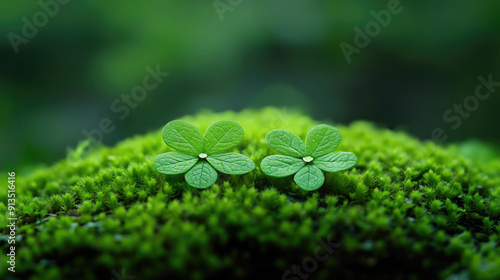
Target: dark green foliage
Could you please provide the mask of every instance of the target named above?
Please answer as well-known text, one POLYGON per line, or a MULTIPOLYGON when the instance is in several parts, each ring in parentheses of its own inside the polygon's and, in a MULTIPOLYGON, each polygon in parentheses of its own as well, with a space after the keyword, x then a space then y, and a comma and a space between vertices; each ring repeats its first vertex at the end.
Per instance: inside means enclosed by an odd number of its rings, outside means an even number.
MULTIPOLYGON (((359 163, 351 170, 326 174, 325 185, 317 191, 308 192, 299 188, 290 177, 277 179, 265 176, 259 168, 248 174, 237 176, 220 175, 213 187, 202 190, 188 187, 182 175, 164 175, 157 172, 153 164, 155 155, 173 151, 163 143, 160 131, 126 140, 112 148, 96 147, 84 156, 73 155, 49 168, 41 168, 30 174, 17 173, 18 234, 15 275, 7 271, 5 254, 0 255, 0 278, 13 275, 19 278, 48 279, 113 279, 112 271, 121 272, 123 268, 137 279, 239 279, 278 279, 294 265, 301 266, 304 259, 313 256, 319 240, 330 240, 341 245, 323 262, 319 262, 318 269, 310 274, 312 279, 408 279, 458 277, 453 279, 500 279, 499 223, 500 211, 500 162, 476 163, 458 155, 455 148, 444 148, 431 143, 422 143, 404 133, 376 128, 367 123, 358 122, 346 127, 336 125, 344 137, 339 149, 355 152, 359 163)), ((221 119, 234 119, 245 128, 245 140, 231 152, 238 151, 258 163, 266 156, 273 154, 263 140, 267 132, 276 128, 288 129, 302 138, 316 122, 299 114, 284 116, 273 108, 260 111, 245 111, 241 113, 203 113, 197 116, 184 118, 204 130, 212 122, 221 119)), ((6 252, 6 201, 4 195, 0 204, 2 252, 6 252)))

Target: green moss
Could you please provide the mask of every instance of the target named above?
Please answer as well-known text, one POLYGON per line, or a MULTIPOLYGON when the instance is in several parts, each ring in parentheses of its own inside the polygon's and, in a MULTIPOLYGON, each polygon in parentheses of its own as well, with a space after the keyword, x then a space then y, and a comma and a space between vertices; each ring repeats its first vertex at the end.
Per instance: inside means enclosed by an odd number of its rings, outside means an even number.
MULTIPOLYGON (((403 279, 461 277, 455 279, 500 279, 499 223, 500 211, 500 161, 476 163, 460 156, 454 147, 444 148, 430 142, 423 143, 404 133, 377 128, 367 122, 357 122, 347 126, 336 125, 344 137, 339 149, 354 152, 359 160, 355 168, 337 173, 327 173, 325 185, 316 192, 309 192, 299 189, 290 178, 278 179, 265 176, 258 167, 249 174, 238 176, 220 175, 216 184, 204 191, 188 187, 182 176, 169 176, 158 173, 153 165, 154 156, 172 150, 163 143, 160 131, 128 139, 111 148, 95 147, 87 154, 82 147, 51 167, 38 169, 31 174, 17 173, 18 234, 15 275, 6 270, 6 254, 0 255, 0 278, 7 276, 38 279, 112 279, 114 270, 119 273, 125 268, 126 273, 140 279, 199 279, 219 277, 278 279, 294 265, 301 266, 304 260, 314 256, 320 243, 328 240, 340 244, 325 261, 319 261, 317 270, 310 273, 312 279, 403 279)), ((258 166, 264 157, 273 153, 263 141, 267 132, 276 128, 288 129, 303 138, 309 129, 318 123, 296 112, 284 115, 272 107, 261 111, 215 113, 205 112, 184 119, 197 125, 202 131, 215 120, 233 119, 245 127, 245 139, 235 150, 251 158, 258 166)), ((1 212, 1 237, 4 241, 8 233, 6 217, 6 198, 2 195, 1 212)), ((6 252, 9 245, 2 241, 2 251, 6 252)), ((2 193, 6 193, 5 184, 1 183, 2 193)), ((298 276, 290 274, 288 280, 298 276)))

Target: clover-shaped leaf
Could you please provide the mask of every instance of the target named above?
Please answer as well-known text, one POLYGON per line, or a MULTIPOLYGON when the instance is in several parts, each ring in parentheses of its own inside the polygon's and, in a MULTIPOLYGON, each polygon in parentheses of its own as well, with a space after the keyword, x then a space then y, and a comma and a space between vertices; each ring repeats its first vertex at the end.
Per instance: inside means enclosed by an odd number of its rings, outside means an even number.
POLYGON ((162 154, 156 157, 155 161, 155 165, 157 169, 160 173, 167 174, 181 174, 186 172, 190 170, 198 161, 198 157, 186 154, 175 152, 168 153, 162 154))
POLYGON ((283 129, 276 129, 271 131, 267 134, 265 139, 267 144, 276 151, 285 155, 296 157, 300 157, 305 156, 306 152, 306 148, 303 141, 298 136, 291 132, 283 129))
POLYGON ((307 155, 316 158, 325 155, 334 151, 341 142, 341 135, 338 129, 328 125, 323 124, 314 127, 309 131, 306 137, 306 151, 307 155))
POLYGON ((298 171, 305 166, 305 162, 301 159, 288 156, 280 155, 273 155, 264 158, 261 163, 261 169, 268 175, 275 177, 286 177, 296 173, 298 171))
POLYGON ((295 174, 294 179, 298 186, 306 190, 310 191, 315 190, 319 188, 323 185, 325 178, 321 170, 317 167, 313 165, 306 165, 295 174))
POLYGON ((216 171, 208 162, 204 161, 200 161, 190 170, 186 173, 185 178, 186 182, 190 185, 197 188, 206 188, 214 184, 218 176, 216 171))
POLYGON ((185 180, 190 186, 198 188, 206 188, 214 184, 218 176, 216 171, 232 175, 239 175, 247 173, 251 171, 255 168, 255 164, 247 157, 243 155, 235 153, 222 153, 236 146, 242 141, 244 133, 242 127, 237 123, 233 121, 218 121, 210 125, 203 136, 199 129, 191 123, 180 120, 174 120, 165 125, 162 134, 164 140, 166 144, 181 152, 170 152, 163 154, 157 156, 154 161, 154 165, 160 173, 171 175, 185 173, 185 180))
POLYGON ((357 158, 352 152, 340 152, 332 153, 341 142, 341 135, 338 129, 328 125, 317 125, 309 131, 307 135, 305 144, 298 136, 291 132, 281 129, 272 130, 266 136, 266 142, 274 150, 285 155, 273 155, 264 158, 261 163, 261 170, 267 175, 275 177, 286 177, 295 174, 294 180, 299 187, 305 190, 311 191, 320 188, 324 183, 325 178, 322 170, 328 172, 335 172, 345 170, 354 166, 357 162, 357 158))
POLYGON ((245 156, 237 153, 225 153, 221 154, 215 154, 207 157, 207 161, 217 170, 223 173, 235 175, 238 175, 247 173, 255 168, 255 165, 252 160, 245 156))
POLYGON ((353 153, 347 152, 337 152, 322 156, 314 160, 314 164, 319 168, 327 172, 335 172, 344 170, 350 168, 355 165, 357 161, 357 157, 353 153))
POLYGON ((197 127, 190 123, 185 121, 179 120, 175 120, 168 123, 164 128, 162 132, 164 141, 167 145, 181 152, 192 155, 197 156, 202 152, 203 142, 202 137, 203 137, 200 131, 197 127))
POLYGON ((226 151, 234 147, 240 143, 243 139, 244 132, 242 127, 237 123, 233 121, 219 121, 210 125, 207 129, 203 137, 203 148, 205 153, 209 154, 215 154, 226 151))

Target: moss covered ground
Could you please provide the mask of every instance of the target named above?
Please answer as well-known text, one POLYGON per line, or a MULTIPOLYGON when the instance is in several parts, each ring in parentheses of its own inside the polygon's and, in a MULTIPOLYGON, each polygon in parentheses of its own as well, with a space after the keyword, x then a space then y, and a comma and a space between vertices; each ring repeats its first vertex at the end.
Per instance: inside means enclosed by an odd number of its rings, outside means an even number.
POLYGON ((8 234, 7 221, 7 177, 2 177, 0 211, 1 279, 119 279, 122 273, 140 279, 432 279, 500 279, 499 219, 500 213, 500 161, 476 162, 459 155, 456 148, 439 146, 431 142, 422 142, 406 134, 376 127, 367 122, 356 122, 346 126, 334 124, 341 131, 343 139, 337 150, 354 152, 359 160, 354 169, 326 175, 325 185, 317 191, 309 192, 299 189, 291 178, 278 179, 266 177, 258 167, 264 156, 275 154, 264 142, 266 132, 276 128, 288 129, 303 138, 309 129, 319 123, 304 115, 268 108, 263 110, 219 113, 204 112, 182 118, 195 124, 203 131, 215 120, 230 119, 238 122, 245 128, 245 139, 234 151, 250 157, 258 166, 252 173, 239 176, 220 175, 215 185, 203 190, 188 187, 182 175, 164 175, 157 172, 152 164, 155 156, 172 150, 162 140, 160 127, 154 132, 125 140, 113 147, 81 147, 50 167, 39 168, 28 174, 18 173, 16 177, 17 236, 16 243, 16 273, 7 271, 8 234))

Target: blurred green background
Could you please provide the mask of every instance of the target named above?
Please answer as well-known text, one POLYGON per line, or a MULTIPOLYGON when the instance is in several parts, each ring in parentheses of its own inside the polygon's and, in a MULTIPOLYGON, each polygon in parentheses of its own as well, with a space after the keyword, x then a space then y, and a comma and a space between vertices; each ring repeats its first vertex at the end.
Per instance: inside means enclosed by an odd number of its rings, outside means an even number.
MULTIPOLYGON (((354 120, 365 119, 390 128, 404 130, 422 139, 430 139, 433 129, 440 127, 448 134, 447 143, 474 138, 478 139, 462 147, 468 154, 478 146, 495 147, 500 140, 498 125, 500 98, 500 87, 454 130, 443 118, 443 113, 474 93, 480 75, 486 77, 492 73, 493 81, 500 81, 500 2, 495 0, 474 2, 444 1, 401 1, 402 12, 392 15, 390 22, 348 63, 339 46, 343 42, 353 45, 356 26, 362 29, 375 18, 369 12, 385 9, 389 1, 219 1, 227 5, 236 4, 220 15, 212 1, 162 1, 128 2, 112 1, 72 1, 57 5, 58 9, 28 42, 19 44, 17 54, 11 44, 12 32, 21 36, 25 18, 31 22, 44 10, 37 1, 2 1, 0 12, 0 136, 1 170, 50 163, 65 156, 68 147, 73 147, 86 138, 82 131, 96 129, 103 118, 109 118, 115 127, 114 132, 103 135, 104 145, 112 145, 123 138, 161 128, 169 120, 207 108, 216 111, 277 106, 283 113, 297 107, 319 120, 330 120, 347 124, 354 120), (157 67, 171 74, 123 119, 111 107, 114 101, 141 84, 148 66, 157 67)), ((491 155, 492 149, 483 150, 486 156, 491 155)))

